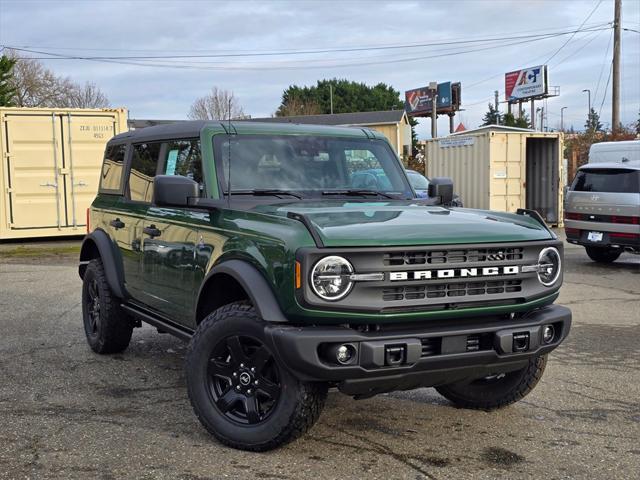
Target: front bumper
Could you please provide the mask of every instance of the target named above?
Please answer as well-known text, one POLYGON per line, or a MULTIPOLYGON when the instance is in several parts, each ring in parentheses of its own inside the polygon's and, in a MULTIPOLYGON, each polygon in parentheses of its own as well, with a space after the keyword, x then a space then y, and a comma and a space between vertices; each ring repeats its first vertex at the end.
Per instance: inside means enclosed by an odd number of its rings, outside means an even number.
POLYGON ((342 392, 357 396, 367 396, 388 391, 440 385, 466 379, 471 379, 523 368, 530 358, 548 353, 557 347, 568 335, 571 323, 571 311, 564 306, 551 305, 512 319, 496 318, 482 319, 387 332, 359 332, 347 327, 295 327, 280 325, 270 325, 265 328, 279 360, 303 380, 335 383, 342 392), (335 344, 351 344, 356 353, 350 364, 340 365, 327 354, 335 344), (553 325, 555 333, 551 342, 543 343, 542 332, 544 325, 553 325))

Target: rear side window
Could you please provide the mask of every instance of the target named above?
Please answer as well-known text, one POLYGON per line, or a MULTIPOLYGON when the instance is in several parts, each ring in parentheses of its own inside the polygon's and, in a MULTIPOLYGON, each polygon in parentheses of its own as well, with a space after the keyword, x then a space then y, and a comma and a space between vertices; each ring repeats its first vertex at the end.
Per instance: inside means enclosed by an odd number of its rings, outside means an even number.
POLYGON ((583 169, 577 173, 572 186, 573 191, 591 192, 626 193, 640 193, 640 171, 635 170, 613 169, 583 169))
POLYGON ((202 161, 202 157, 199 139, 189 139, 185 140, 178 140, 167 142, 166 147, 162 149, 162 158, 160 174, 165 175, 177 175, 189 178, 197 182, 200 186, 200 192, 204 191, 204 183, 202 161))
POLYGON ((108 192, 120 192, 123 168, 126 149, 126 145, 113 145, 107 147, 105 151, 105 155, 102 167, 100 182, 100 191, 108 192))
POLYGON ((133 152, 129 177, 129 198, 134 201, 151 203, 153 196, 153 181, 157 171, 161 143, 145 143, 133 145, 133 152))

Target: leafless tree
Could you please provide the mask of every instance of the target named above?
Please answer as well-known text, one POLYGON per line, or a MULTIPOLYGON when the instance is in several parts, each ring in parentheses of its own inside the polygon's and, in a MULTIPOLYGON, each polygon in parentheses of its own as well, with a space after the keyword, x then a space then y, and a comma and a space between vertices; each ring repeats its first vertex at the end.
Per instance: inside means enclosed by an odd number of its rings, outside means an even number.
POLYGON ((236 119, 244 118, 244 112, 233 92, 213 87, 211 91, 208 95, 196 99, 192 105, 188 114, 188 118, 195 120, 225 120, 229 118, 236 119))
POLYGON ((109 101, 105 94, 97 87, 95 83, 86 82, 84 86, 79 85, 75 85, 69 95, 69 107, 74 108, 105 108, 109 106, 109 101))
POLYGON ((17 60, 13 70, 12 81, 16 90, 15 97, 15 104, 19 107, 94 108, 103 108, 109 106, 109 100, 94 83, 87 83, 83 86, 75 83, 68 77, 57 76, 54 72, 46 68, 40 61, 21 56, 10 50, 9 55, 17 60))
POLYGON ((313 115, 322 113, 320 105, 314 101, 303 102, 299 97, 292 96, 285 105, 280 107, 276 112, 276 116, 281 117, 304 115, 313 115))

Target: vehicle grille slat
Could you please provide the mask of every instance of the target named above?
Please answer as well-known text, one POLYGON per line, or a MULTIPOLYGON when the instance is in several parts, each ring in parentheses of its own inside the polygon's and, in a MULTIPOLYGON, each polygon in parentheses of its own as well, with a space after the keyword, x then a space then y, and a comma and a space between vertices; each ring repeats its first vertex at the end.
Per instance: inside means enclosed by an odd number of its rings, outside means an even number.
POLYGON ((433 264, 463 264, 475 262, 493 262, 522 260, 524 257, 524 247, 506 247, 504 248, 481 248, 446 250, 403 251, 384 253, 384 266, 390 266, 433 264))
POLYGON ((413 300, 426 298, 431 299, 435 298, 460 297, 477 295, 511 293, 522 291, 522 280, 499 280, 501 281, 467 282, 458 282, 433 285, 411 286, 388 288, 382 289, 382 300, 387 301, 413 300))

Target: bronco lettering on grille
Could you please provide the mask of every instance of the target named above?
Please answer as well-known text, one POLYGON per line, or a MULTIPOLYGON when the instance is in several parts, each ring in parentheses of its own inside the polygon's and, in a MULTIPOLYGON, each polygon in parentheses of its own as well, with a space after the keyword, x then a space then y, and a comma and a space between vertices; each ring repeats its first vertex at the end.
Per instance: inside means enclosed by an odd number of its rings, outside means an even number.
POLYGON ((411 271, 389 272, 389 281, 425 280, 432 279, 464 278, 475 277, 495 276, 500 275, 512 275, 517 274, 521 271, 519 266, 503 266, 499 267, 469 268, 446 269, 430 270, 411 271))

